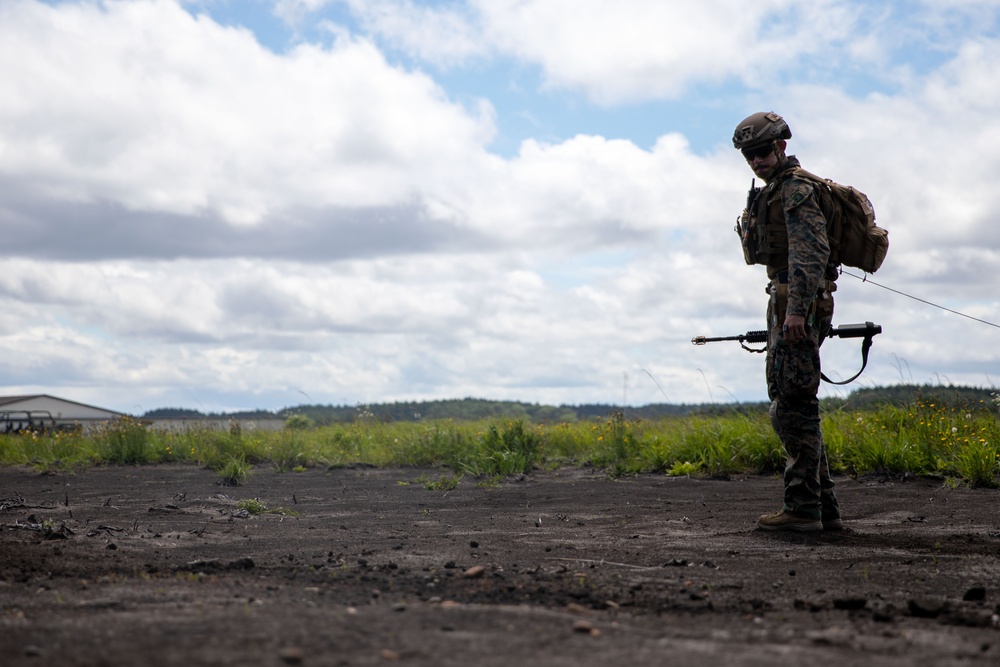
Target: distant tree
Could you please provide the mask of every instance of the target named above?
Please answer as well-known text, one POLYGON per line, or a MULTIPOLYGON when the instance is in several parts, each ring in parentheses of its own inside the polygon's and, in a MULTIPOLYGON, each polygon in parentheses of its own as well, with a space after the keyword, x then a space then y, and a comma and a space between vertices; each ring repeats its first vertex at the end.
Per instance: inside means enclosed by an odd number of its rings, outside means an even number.
MULTIPOLYGON (((554 406, 512 401, 499 401, 468 397, 458 399, 359 405, 301 405, 274 412, 263 410, 213 414, 207 416, 230 419, 284 419, 289 428, 302 428, 374 419, 379 422, 452 420, 461 421, 505 419, 547 424, 604 419, 622 410, 621 406, 609 403, 554 406)), ((970 408, 1000 408, 993 396, 997 389, 945 385, 895 385, 883 387, 859 387, 845 397, 829 397, 822 400, 823 409, 829 411, 841 409, 861 410, 876 409, 885 405, 905 406, 921 400, 948 405, 965 405, 970 408)), ((685 404, 662 403, 626 407, 623 414, 627 420, 648 420, 690 415, 759 414, 767 410, 768 402, 748 402, 685 404)), ((202 418, 207 415, 197 411, 179 408, 162 408, 145 413, 144 418, 202 418)))
POLYGON ((302 414, 292 414, 285 419, 284 426, 286 429, 293 430, 305 430, 314 427, 315 423, 309 416, 302 414))
POLYGON ((197 418, 204 418, 205 414, 196 410, 180 408, 171 408, 159 408, 145 412, 141 417, 149 419, 174 419, 197 418))

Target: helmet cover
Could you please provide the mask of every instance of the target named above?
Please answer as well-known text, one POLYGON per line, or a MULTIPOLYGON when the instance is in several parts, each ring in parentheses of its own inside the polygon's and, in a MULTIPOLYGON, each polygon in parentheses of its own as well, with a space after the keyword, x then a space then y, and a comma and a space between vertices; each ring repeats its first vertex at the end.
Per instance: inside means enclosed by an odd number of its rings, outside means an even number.
POLYGON ((751 148, 765 145, 777 140, 783 140, 790 139, 792 135, 788 126, 782 117, 773 112, 759 112, 751 115, 739 123, 733 135, 733 146, 738 149, 751 148))

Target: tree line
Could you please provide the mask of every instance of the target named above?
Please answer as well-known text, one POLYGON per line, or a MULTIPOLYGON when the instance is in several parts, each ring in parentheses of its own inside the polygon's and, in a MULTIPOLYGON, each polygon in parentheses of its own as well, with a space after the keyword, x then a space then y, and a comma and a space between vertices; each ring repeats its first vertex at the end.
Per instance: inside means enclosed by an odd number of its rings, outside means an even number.
MULTIPOLYGON (((612 404, 547 405, 514 401, 501 401, 470 397, 461 399, 343 405, 302 404, 275 411, 261 410, 216 413, 180 408, 160 408, 146 412, 142 417, 150 419, 285 419, 293 415, 304 415, 318 425, 370 420, 389 422, 451 419, 465 421, 489 419, 508 419, 539 423, 566 423, 605 418, 620 413, 628 420, 652 420, 661 418, 700 415, 708 416, 738 413, 755 414, 767 411, 767 402, 676 404, 664 403, 639 406, 623 406, 612 404)), ((822 399, 823 410, 873 410, 887 405, 902 406, 919 401, 929 401, 951 406, 967 406, 970 410, 980 408, 997 409, 996 389, 964 386, 924 385, 894 385, 882 387, 859 387, 845 397, 829 397, 822 399)))

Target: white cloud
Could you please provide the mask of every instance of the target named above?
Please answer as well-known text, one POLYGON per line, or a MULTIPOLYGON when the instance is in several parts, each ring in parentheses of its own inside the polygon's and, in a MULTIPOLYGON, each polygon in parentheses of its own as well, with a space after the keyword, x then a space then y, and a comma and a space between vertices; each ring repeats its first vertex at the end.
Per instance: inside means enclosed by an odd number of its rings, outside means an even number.
POLYGON ((470 59, 478 59, 490 54, 491 48, 471 8, 463 3, 450 3, 433 7, 407 0, 338 0, 349 7, 354 14, 360 17, 362 24, 367 31, 380 36, 395 48, 404 51, 421 60, 441 66, 459 65, 470 59))
POLYGON ((36 191, 75 201, 113 201, 131 208, 186 214, 217 214, 233 224, 257 224, 272 214, 298 206, 391 206, 410 200, 417 191, 433 191, 447 169, 484 160, 481 147, 494 132, 488 104, 471 110, 452 103, 429 77, 391 67, 369 42, 344 38, 327 50, 305 44, 283 57, 263 49, 248 31, 221 27, 205 17, 196 19, 170 2, 89 3, 53 7, 20 1, 0 8, 0 124, 18 131, 5 133, 2 168, 36 191))
POLYGON ((337 1, 338 0, 275 0, 274 5, 274 13, 287 23, 295 25, 301 23, 308 15, 312 14, 337 1))
POLYGON ((591 99, 604 104, 647 99, 676 98, 691 86, 707 82, 718 84, 733 79, 764 86, 806 54, 813 54, 851 38, 855 15, 840 0, 824 0, 807 4, 786 0, 766 0, 749 4, 738 0, 710 0, 684 5, 646 0, 483 0, 427 6, 408 0, 342 0, 373 35, 421 60, 441 66, 461 64, 464 59, 477 60, 491 53, 505 54, 541 67, 548 86, 579 91, 591 99))

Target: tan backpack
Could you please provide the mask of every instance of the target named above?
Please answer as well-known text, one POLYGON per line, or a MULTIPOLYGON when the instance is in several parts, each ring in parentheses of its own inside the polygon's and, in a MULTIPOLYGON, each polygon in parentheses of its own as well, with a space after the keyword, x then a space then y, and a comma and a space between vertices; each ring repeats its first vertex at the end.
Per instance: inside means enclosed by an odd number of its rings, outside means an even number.
POLYGON ((817 193, 821 208, 828 221, 828 235, 831 246, 831 258, 836 263, 859 269, 867 273, 875 273, 883 262, 889 246, 888 231, 876 225, 873 205, 866 195, 853 187, 839 184, 829 179, 822 178, 796 166, 793 173, 818 185, 817 193))

